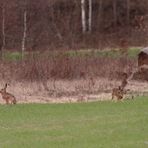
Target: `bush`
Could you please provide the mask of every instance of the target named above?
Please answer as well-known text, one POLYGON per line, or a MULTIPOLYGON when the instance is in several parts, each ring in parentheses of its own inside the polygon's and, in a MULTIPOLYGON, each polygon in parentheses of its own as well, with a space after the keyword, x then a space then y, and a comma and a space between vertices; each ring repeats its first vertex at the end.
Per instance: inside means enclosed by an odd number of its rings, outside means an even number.
POLYGON ((35 56, 28 56, 25 60, 21 61, 9 62, 1 61, 0 67, 1 69, 1 79, 10 79, 30 81, 39 81, 51 79, 77 79, 91 77, 103 77, 112 79, 116 78, 120 78, 120 73, 122 73, 129 68, 133 68, 136 64, 136 61, 133 57, 132 59, 125 57, 115 57, 117 58, 109 57, 94 56, 88 57, 70 57, 66 55, 62 54, 50 57, 47 55, 48 56, 43 55, 35 56))

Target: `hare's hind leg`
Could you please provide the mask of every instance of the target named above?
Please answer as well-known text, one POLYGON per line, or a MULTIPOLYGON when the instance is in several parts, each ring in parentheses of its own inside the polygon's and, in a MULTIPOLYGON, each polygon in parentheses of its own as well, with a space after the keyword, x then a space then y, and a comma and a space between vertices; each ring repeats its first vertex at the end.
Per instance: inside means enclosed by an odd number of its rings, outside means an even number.
POLYGON ((16 104, 17 102, 15 97, 13 96, 11 99, 11 104, 16 104))

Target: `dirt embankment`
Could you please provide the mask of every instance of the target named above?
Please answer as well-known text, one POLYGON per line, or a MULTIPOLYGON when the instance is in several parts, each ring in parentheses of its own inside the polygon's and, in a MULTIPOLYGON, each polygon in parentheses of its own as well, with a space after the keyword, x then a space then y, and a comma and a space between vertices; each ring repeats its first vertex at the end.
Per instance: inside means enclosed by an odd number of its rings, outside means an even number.
MULTIPOLYGON (((72 81, 64 80, 58 80, 55 82, 51 80, 46 83, 46 88, 44 84, 45 83, 37 82, 30 83, 28 82, 11 82, 7 89, 7 91, 13 94, 16 98, 19 104, 20 103, 64 103, 69 102, 93 101, 110 100, 111 98, 111 92, 112 88, 117 87, 120 83, 120 81, 116 81, 100 78, 100 79, 89 80, 89 79, 85 80, 79 79, 81 80, 70 80, 72 81)), ((148 82, 130 81, 127 86, 126 89, 130 89, 125 97, 126 98, 130 98, 133 94, 133 96, 142 95, 147 95, 148 93, 148 82)), ((5 83, 4 81, 0 83, 0 88, 4 88, 3 87, 5 83)), ((0 103, 6 103, 2 99, 1 97, 0 99, 0 103)))

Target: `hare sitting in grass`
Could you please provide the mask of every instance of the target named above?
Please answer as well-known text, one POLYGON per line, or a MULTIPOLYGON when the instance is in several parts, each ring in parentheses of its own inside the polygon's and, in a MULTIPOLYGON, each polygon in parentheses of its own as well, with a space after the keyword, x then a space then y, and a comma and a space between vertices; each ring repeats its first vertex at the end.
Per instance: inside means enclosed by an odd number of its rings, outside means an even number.
POLYGON ((16 98, 11 94, 7 92, 6 93, 7 84, 8 83, 6 83, 4 88, 0 90, 1 96, 2 94, 2 99, 6 101, 6 104, 11 104, 9 103, 13 104, 16 104, 16 98))
POLYGON ((119 100, 123 99, 123 95, 127 93, 126 92, 125 88, 128 83, 127 78, 128 80, 128 76, 127 73, 123 73, 123 78, 121 84, 118 88, 113 88, 112 93, 112 98, 113 100, 115 96, 117 99, 118 100, 119 100))
POLYGON ((116 97, 118 101, 119 100, 123 99, 124 92, 122 88, 120 86, 117 88, 113 88, 112 93, 112 99, 113 101, 114 97, 116 97))

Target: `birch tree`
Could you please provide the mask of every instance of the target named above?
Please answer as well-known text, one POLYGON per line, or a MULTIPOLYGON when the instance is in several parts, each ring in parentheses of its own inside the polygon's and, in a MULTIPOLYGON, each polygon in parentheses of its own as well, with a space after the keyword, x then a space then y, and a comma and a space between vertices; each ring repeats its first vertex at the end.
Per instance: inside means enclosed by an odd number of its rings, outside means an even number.
POLYGON ((89 0, 89 13, 88 17, 89 15, 88 22, 88 31, 91 32, 92 30, 92 0, 89 0))
POLYGON ((4 50, 6 42, 5 39, 5 7, 3 5, 2 12, 2 37, 3 35, 2 39, 3 37, 2 41, 3 45, 2 50, 4 50))
POLYGON ((87 29, 86 24, 86 9, 85 11, 86 0, 81 0, 81 13, 82 27, 82 32, 85 33, 86 31, 86 27, 87 29))
POLYGON ((22 44, 22 57, 23 59, 24 52, 26 48, 25 46, 27 34, 27 11, 25 8, 23 16, 23 31, 22 44))

